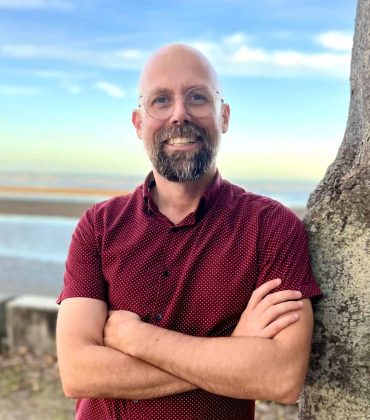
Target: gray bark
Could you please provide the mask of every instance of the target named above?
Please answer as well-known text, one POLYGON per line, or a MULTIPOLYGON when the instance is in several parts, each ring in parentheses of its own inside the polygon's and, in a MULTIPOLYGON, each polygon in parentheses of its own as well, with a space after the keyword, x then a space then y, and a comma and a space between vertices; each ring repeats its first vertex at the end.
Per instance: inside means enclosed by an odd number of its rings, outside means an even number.
POLYGON ((300 402, 299 419, 338 420, 370 419, 370 208, 370 0, 358 0, 357 12, 351 70, 351 99, 348 121, 344 139, 334 163, 329 167, 324 178, 310 197, 306 214, 304 219, 310 240, 310 249, 314 273, 325 296, 314 304, 315 326, 310 367, 300 402))

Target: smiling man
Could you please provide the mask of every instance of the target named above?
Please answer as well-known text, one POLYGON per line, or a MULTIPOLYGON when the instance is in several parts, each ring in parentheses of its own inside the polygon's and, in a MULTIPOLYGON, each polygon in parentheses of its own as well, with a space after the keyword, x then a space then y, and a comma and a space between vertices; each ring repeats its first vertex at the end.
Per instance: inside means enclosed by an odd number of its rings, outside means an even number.
POLYGON ((163 47, 150 58, 141 75, 139 106, 133 113, 132 120, 138 136, 143 141, 154 169, 131 195, 118 197, 91 207, 82 217, 73 236, 67 261, 64 288, 58 300, 61 304, 58 318, 57 341, 61 376, 65 395, 77 399, 77 419, 180 419, 213 420, 254 419, 254 399, 267 399, 293 404, 298 397, 307 368, 312 328, 312 313, 309 298, 321 294, 311 273, 306 237, 302 224, 293 213, 275 201, 248 192, 222 179, 216 167, 216 157, 222 134, 228 130, 230 107, 223 101, 216 73, 205 57, 198 51, 185 45, 174 44, 163 47))

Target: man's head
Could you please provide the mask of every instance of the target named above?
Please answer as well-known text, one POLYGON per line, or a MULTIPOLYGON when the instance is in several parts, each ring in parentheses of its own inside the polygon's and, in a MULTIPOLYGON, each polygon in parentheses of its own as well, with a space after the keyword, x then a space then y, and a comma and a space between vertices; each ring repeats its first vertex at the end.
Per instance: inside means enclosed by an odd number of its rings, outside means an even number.
POLYGON ((214 166, 221 135, 227 131, 229 119, 229 106, 222 101, 218 79, 215 71, 206 58, 196 49, 180 44, 171 44, 160 49, 150 57, 141 75, 139 83, 139 109, 134 111, 132 120, 139 138, 143 140, 155 170, 162 176, 172 181, 179 182, 193 181, 198 179, 214 166))

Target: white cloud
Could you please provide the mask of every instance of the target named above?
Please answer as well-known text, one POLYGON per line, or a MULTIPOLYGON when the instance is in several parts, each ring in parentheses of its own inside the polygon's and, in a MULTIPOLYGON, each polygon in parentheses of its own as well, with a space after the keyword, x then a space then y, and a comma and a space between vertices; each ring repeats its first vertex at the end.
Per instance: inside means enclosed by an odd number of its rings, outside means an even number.
POLYGON ((118 86, 105 81, 98 81, 100 82, 96 82, 94 86, 95 88, 104 92, 110 96, 116 98, 121 98, 125 96, 125 91, 118 86))
MULTIPOLYGON (((288 49, 283 50, 263 48, 252 45, 248 36, 239 32, 214 41, 195 41, 188 43, 203 52, 215 66, 220 73, 233 75, 248 76, 299 77, 303 76, 324 75, 333 77, 348 78, 351 58, 349 49, 344 50, 334 49, 325 51, 309 52, 288 49)), ((144 49, 106 50, 72 49, 60 46, 20 44, 0 46, 0 54, 9 57, 19 59, 40 59, 65 61, 87 65, 93 68, 101 68, 141 70, 144 63, 150 52, 144 49)), ((63 75, 51 74, 48 76, 62 79, 63 75)))
POLYGON ((0 9, 17 9, 21 10, 44 9, 55 9, 65 11, 70 10, 73 8, 72 4, 66 1, 60 0, 0 0, 0 9))
POLYGON ((90 72, 68 72, 52 70, 35 70, 34 75, 40 78, 45 79, 61 81, 72 80, 77 80, 90 79, 96 77, 96 73, 90 72))
POLYGON ((29 87, 12 85, 0 85, 0 94, 14 96, 29 96, 38 95, 41 91, 37 88, 33 87, 29 87))
POLYGON ((234 45, 237 44, 241 44, 247 41, 248 38, 247 37, 244 33, 240 32, 227 36, 223 38, 223 43, 228 44, 234 45))
POLYGON ((346 70, 349 65, 350 59, 350 55, 326 53, 306 54, 293 51, 277 51, 271 55, 271 63, 287 68, 297 68, 327 71, 334 72, 336 68, 339 73, 346 70))
POLYGON ((264 51, 262 49, 252 48, 248 46, 244 45, 237 49, 237 50, 232 56, 231 58, 234 63, 260 62, 264 62, 268 61, 268 54, 264 51))
POLYGON ((32 73, 37 77, 49 81, 56 83, 62 88, 68 92, 68 93, 76 95, 81 93, 83 89, 80 83, 88 79, 96 78, 96 73, 90 72, 69 72, 54 70, 49 70, 44 69, 42 70, 36 70, 32 73))
POLYGON ((122 50, 117 52, 117 56, 125 60, 134 60, 142 58, 143 54, 143 52, 137 49, 125 49, 127 50, 122 50))
MULTIPOLYGON (((11 58, 20 59, 31 59, 54 60, 64 61, 89 65, 96 68, 135 69, 141 69, 148 52, 146 51, 129 49, 131 50, 105 51, 82 49, 70 49, 57 45, 53 46, 49 45, 17 44, 6 44, 0 47, 0 54, 11 58)), ((50 78, 54 77, 57 78, 57 74, 54 75, 50 74, 50 78)))
MULTIPOLYGON (((318 52, 305 52, 293 50, 283 50, 260 48, 250 45, 250 37, 246 36, 241 33, 236 33, 224 38, 219 42, 198 43, 201 46, 206 46, 201 49, 220 72, 226 74, 243 75, 284 76, 299 76, 326 75, 336 77, 349 77, 351 55, 347 49, 342 51, 318 52)), ((191 45, 197 47, 197 43, 191 45)))
POLYGON ((347 32, 335 31, 331 31, 320 34, 316 38, 316 42, 324 47, 337 51, 351 51, 353 43, 353 34, 347 32))
POLYGON ((189 45, 190 45, 194 48, 198 49, 200 51, 208 57, 213 54, 217 51, 217 46, 214 42, 197 41, 189 43, 189 45))
POLYGON ((65 80, 70 78, 70 74, 65 72, 52 70, 36 70, 34 73, 36 76, 44 79, 59 80, 65 80))
POLYGON ((47 46, 27 44, 7 44, 0 47, 0 52, 9 57, 21 59, 69 59, 78 58, 74 51, 68 50, 55 46, 47 46))

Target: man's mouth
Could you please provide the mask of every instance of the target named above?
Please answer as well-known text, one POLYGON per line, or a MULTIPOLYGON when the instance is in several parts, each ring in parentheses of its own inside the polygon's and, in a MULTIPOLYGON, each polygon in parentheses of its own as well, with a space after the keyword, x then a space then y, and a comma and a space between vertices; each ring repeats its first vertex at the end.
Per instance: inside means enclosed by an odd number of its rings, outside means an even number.
POLYGON ((172 145, 182 145, 196 143, 197 141, 197 139, 184 137, 174 137, 176 138, 171 138, 166 141, 167 144, 172 145))

